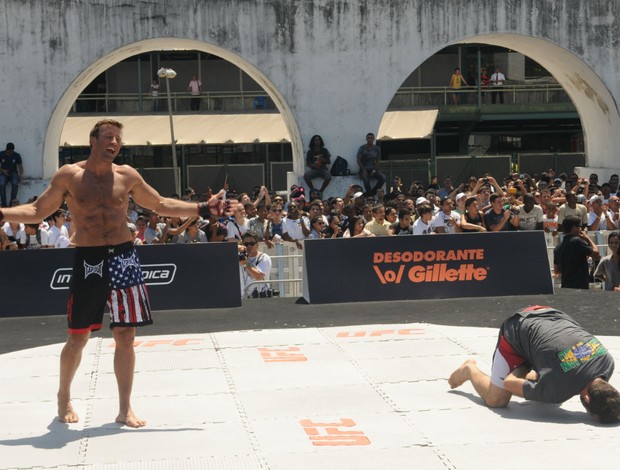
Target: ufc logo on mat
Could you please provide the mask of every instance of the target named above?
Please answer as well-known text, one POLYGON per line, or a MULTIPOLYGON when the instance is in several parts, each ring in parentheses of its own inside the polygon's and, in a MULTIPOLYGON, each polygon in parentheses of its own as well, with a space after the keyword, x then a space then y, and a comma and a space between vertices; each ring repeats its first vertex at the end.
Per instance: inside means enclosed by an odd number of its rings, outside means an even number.
POLYGON ((402 336, 415 335, 420 335, 424 334, 424 329, 420 328, 410 328, 412 329, 388 330, 380 330, 368 332, 364 331, 350 332, 339 332, 336 336, 337 338, 350 337, 363 337, 368 336, 373 337, 389 335, 398 335, 402 336))
POLYGON ((265 363, 282 362, 306 362, 307 358, 303 353, 299 353, 300 348, 296 347, 288 347, 286 348, 258 348, 259 351, 265 363))
POLYGON ((340 422, 328 423, 315 423, 308 419, 301 420, 300 423, 303 427, 310 440, 314 446, 361 446, 370 445, 371 441, 364 435, 363 431, 344 429, 339 428, 350 428, 356 426, 356 423, 351 419, 341 417, 340 422))

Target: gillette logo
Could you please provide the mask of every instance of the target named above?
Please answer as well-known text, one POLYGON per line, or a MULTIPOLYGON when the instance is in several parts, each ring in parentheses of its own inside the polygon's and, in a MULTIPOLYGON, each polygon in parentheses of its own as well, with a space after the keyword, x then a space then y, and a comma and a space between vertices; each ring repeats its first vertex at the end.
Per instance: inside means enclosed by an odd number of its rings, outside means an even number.
MULTIPOLYGON (((177 266, 171 263, 169 264, 162 264, 142 265, 142 272, 146 285, 167 285, 173 282, 176 274, 177 266)), ((72 277, 73 268, 59 268, 53 273, 50 285, 51 289, 56 290, 64 290, 69 289, 72 277)))

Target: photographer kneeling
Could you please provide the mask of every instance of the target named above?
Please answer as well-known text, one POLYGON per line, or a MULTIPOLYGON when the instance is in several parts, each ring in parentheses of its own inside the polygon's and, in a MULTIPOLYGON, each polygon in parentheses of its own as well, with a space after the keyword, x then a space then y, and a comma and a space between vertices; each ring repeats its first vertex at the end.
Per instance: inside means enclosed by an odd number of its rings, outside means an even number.
POLYGON ((256 233, 248 230, 242 237, 242 243, 239 247, 239 260, 241 280, 241 294, 242 298, 273 297, 273 292, 267 283, 250 284, 254 282, 269 279, 272 264, 270 256, 258 250, 258 237, 256 233))

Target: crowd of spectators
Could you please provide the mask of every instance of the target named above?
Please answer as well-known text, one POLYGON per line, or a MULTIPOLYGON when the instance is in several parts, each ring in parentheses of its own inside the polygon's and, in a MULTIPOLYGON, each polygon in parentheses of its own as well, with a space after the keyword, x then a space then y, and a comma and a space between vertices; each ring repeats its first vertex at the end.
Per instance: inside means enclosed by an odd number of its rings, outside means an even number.
MULTIPOLYGON (((305 238, 343 238, 365 236, 389 236, 518 230, 544 230, 557 246, 561 223, 568 214, 578 216, 587 231, 618 230, 620 205, 617 175, 612 175, 608 182, 599 183, 596 173, 587 178, 563 174, 556 176, 552 170, 539 175, 512 174, 498 182, 493 176, 473 177, 457 184, 448 175, 439 180, 435 176, 428 185, 413 181, 407 189, 399 177, 394 177, 385 189, 377 188, 367 192, 362 185, 351 185, 344 195, 325 199, 306 197, 304 188, 293 185, 287 195, 271 192, 265 187, 255 188, 254 195, 236 193, 228 188, 218 196, 233 203, 228 213, 214 214, 208 219, 162 218, 130 202, 127 219, 136 244, 186 243, 233 241, 240 242, 244 233, 251 231, 269 247, 282 242, 294 243, 301 249, 305 238)), ((2 238, 16 248, 67 247, 72 233, 70 213, 61 208, 38 226, 36 233, 28 235, 24 224, 4 223, 2 238)), ((189 187, 181 198, 199 201, 214 198, 211 188, 199 196, 189 187)))
MULTIPOLYGON (((74 228, 69 215, 65 210, 61 208, 54 212, 47 220, 43 221, 39 224, 28 224, 9 222, 2 224, 0 232, 0 250, 6 250, 30 249, 53 248, 65 248, 71 245, 70 238, 74 232, 74 228)), ((15 200, 13 205, 19 205, 19 201, 15 200)))
MULTIPOLYGON (((560 245, 563 221, 570 215, 578 218, 580 231, 617 231, 619 227, 620 200, 618 194, 619 177, 614 173, 607 182, 600 182, 596 173, 587 178, 564 174, 556 175, 552 169, 539 175, 513 173, 499 181, 490 175, 479 177, 472 176, 465 181, 455 183, 451 177, 433 178, 428 185, 414 180, 407 188, 399 177, 393 178, 384 189, 354 184, 343 195, 322 200, 320 191, 312 191, 308 198, 303 187, 293 185, 287 195, 271 192, 265 187, 257 187, 252 195, 245 193, 238 194, 228 188, 214 196, 210 188, 199 196, 190 188, 183 193, 182 199, 226 201, 226 210, 216 211, 207 219, 160 218, 157 214, 145 211, 131 202, 128 211, 128 225, 136 244, 235 242, 243 249, 244 234, 250 233, 255 240, 269 248, 282 243, 290 243, 302 250, 304 239, 347 238, 385 236, 446 235, 469 232, 544 230, 549 246, 560 245)), ((72 233, 70 214, 62 208, 38 225, 5 223, 0 234, 3 249, 26 249, 69 246, 72 233)), ((610 286, 613 276, 609 273, 600 276, 610 286)), ((597 268, 589 264, 592 272, 597 268)))

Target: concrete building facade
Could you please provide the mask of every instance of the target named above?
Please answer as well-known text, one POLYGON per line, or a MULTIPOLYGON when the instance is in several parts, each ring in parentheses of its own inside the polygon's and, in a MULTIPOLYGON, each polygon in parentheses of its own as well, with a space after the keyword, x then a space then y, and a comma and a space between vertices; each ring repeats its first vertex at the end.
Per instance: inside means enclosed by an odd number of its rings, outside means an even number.
POLYGON ((376 132, 389 102, 406 78, 427 59, 448 45, 474 43, 498 45, 527 55, 547 69, 565 89, 576 106, 583 126, 589 168, 596 169, 603 176, 620 168, 616 153, 620 146, 620 119, 617 102, 620 97, 620 0, 478 0, 462 2, 451 0, 186 0, 142 0, 136 3, 117 0, 26 0, 5 0, 0 6, 0 57, 2 61, 0 104, 0 142, 13 141, 24 158, 25 176, 31 179, 31 190, 38 193, 57 168, 59 142, 63 124, 76 98, 93 79, 108 68, 129 57, 151 51, 179 49, 198 50, 217 55, 238 66, 271 96, 284 118, 291 137, 295 173, 303 173, 303 158, 308 139, 317 132, 322 135, 330 149, 352 161, 367 132, 376 132))

